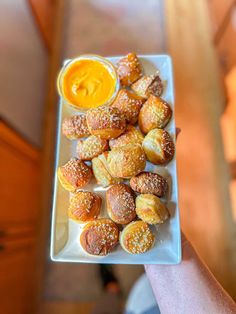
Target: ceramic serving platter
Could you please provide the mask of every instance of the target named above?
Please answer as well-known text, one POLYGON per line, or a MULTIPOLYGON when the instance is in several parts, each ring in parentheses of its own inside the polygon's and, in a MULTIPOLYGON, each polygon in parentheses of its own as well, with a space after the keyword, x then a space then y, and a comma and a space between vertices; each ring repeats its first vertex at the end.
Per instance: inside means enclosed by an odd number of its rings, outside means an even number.
MULTIPOLYGON (((148 162, 145 170, 148 170, 162 175, 167 179, 169 186, 168 195, 161 200, 167 204, 171 217, 168 221, 160 225, 152 226, 151 228, 155 235, 156 239, 154 247, 149 251, 143 254, 133 255, 126 253, 119 244, 109 255, 101 257, 89 255, 81 248, 79 239, 83 225, 77 223, 67 217, 67 210, 71 194, 60 185, 56 173, 57 167, 62 165, 68 161, 71 157, 76 157, 76 141, 71 141, 62 135, 61 128, 62 122, 64 118, 75 114, 80 114, 80 112, 65 104, 60 99, 58 114, 57 144, 56 151, 55 174, 52 220, 51 231, 51 244, 50 253, 52 261, 84 263, 132 264, 178 264, 181 260, 181 240, 178 201, 178 187, 176 169, 176 160, 175 158, 165 166, 156 166, 148 162)), ((175 141, 174 99, 173 75, 171 58, 167 55, 139 55, 145 74, 152 74, 158 71, 165 85, 165 89, 162 96, 170 105, 173 111, 173 115, 171 120, 165 129, 169 132, 175 141)), ((84 190, 93 191, 102 197, 103 205, 100 217, 107 217, 105 206, 105 193, 107 189, 97 185, 94 177, 90 184, 85 187, 84 190)), ((108 57, 109 60, 115 64, 121 57, 108 57)))

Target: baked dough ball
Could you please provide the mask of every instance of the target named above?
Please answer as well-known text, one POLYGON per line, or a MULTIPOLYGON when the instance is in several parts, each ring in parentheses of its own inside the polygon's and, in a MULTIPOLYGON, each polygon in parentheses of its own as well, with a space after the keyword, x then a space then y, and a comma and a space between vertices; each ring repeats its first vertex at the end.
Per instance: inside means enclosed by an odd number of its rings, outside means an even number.
POLYGON ((136 192, 144 194, 153 194, 158 196, 161 197, 165 195, 168 189, 168 185, 166 179, 159 175, 160 174, 149 172, 142 172, 137 175, 131 178, 130 183, 131 188, 136 192))
POLYGON ((115 148, 111 150, 108 154, 107 161, 108 167, 110 172, 113 177, 126 178, 130 178, 134 176, 144 170, 146 165, 146 157, 143 148, 138 144, 131 144, 124 146, 115 148))
POLYGON ((118 61, 117 66, 117 72, 120 79, 121 84, 124 86, 129 86, 136 81, 142 76, 142 67, 140 62, 136 54, 134 53, 129 53, 129 54, 118 61))
POLYGON ((125 118, 127 123, 134 124, 137 122, 139 113, 141 108, 141 107, 145 101, 146 100, 133 93, 125 89, 121 89, 118 94, 115 100, 112 104, 111 107, 113 107, 118 108, 125 118))
POLYGON ((151 95, 148 99, 144 104, 140 111, 139 118, 138 120, 139 126, 142 132, 146 134, 147 133, 151 130, 157 128, 163 128, 167 125, 170 120, 172 115, 172 111, 168 103, 162 99, 158 97, 151 95))
POLYGON ((76 158, 72 158, 64 165, 58 168, 57 175, 58 173, 58 178, 62 186, 67 190, 73 192, 80 188, 81 188, 88 184, 92 176, 92 171, 90 167, 86 165, 83 161, 81 161, 76 158))
POLYGON ((77 155, 80 160, 87 160, 87 161, 91 160, 101 154, 109 148, 108 141, 99 137, 92 135, 90 136, 84 140, 78 140, 77 145, 77 155))
POLYGON ((111 149, 118 147, 124 146, 130 144, 142 144, 144 137, 140 131, 133 126, 132 125, 128 125, 125 132, 117 138, 116 139, 112 139, 109 141, 109 145, 111 149))
POLYGON ((148 224, 142 221, 134 221, 136 222, 132 222, 125 227, 121 233, 120 238, 120 243, 123 249, 127 252, 133 254, 139 254, 144 253, 152 248, 155 240, 155 238, 148 226, 148 224))
POLYGON ((106 193, 106 197, 107 211, 110 218, 115 222, 119 224, 127 224, 133 220, 136 216, 135 205, 135 201, 134 194, 130 187, 125 184, 115 184, 108 189, 106 193))
POLYGON ((91 134, 98 136, 104 139, 108 139, 115 138, 122 134, 125 131, 126 127, 126 123, 125 119, 121 113, 117 108, 107 107, 108 106, 104 106, 93 109, 89 109, 91 110, 87 111, 86 116, 88 128, 91 134))
POLYGON ((89 132, 86 120, 86 116, 83 114, 79 115, 75 115, 71 117, 68 117, 63 120, 62 127, 62 132, 67 138, 71 140, 81 138, 88 136, 89 136, 90 133, 89 132))
POLYGON ((84 223, 93 220, 97 218, 100 212, 101 206, 102 201, 100 197, 94 193, 86 191, 80 191, 76 193, 75 193, 71 199, 70 200, 70 204, 68 210, 68 217, 72 219, 79 223, 84 223))
POLYGON ((143 147, 147 157, 149 161, 155 164, 165 164, 169 162, 173 158, 175 151, 175 146, 171 136, 170 136, 168 132, 162 129, 153 129, 148 133, 144 139, 143 143, 143 147))
POLYGON ((92 167, 94 175, 98 184, 104 187, 106 187, 113 184, 118 183, 122 181, 123 180, 119 178, 115 178, 110 174, 107 163, 107 158, 108 152, 105 152, 97 157, 92 159, 92 167))
POLYGON ((140 194, 136 199, 136 212, 139 218, 143 220, 145 222, 149 224, 153 224, 162 223, 169 218, 169 214, 168 210, 158 197, 152 194, 140 194))
POLYGON ((145 75, 143 76, 137 81, 131 85, 131 89, 138 95, 142 97, 147 99, 150 95, 160 96, 163 92, 163 86, 162 82, 160 78, 157 74, 152 74, 154 75, 145 75))
POLYGON ((118 242, 119 238, 119 230, 115 223, 108 219, 98 219, 88 223, 85 227, 84 227, 80 237, 80 242, 83 249, 88 253, 92 255, 98 255, 102 256, 106 255, 115 247, 118 242))

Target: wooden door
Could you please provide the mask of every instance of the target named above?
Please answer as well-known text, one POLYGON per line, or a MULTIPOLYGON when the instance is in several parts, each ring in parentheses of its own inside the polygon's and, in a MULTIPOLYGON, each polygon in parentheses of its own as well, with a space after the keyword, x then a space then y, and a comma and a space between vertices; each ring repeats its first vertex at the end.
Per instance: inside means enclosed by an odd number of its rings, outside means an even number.
POLYGON ((35 298, 34 287, 34 283, 36 263, 36 251, 37 229, 39 215, 38 210, 39 180, 39 152, 26 142, 2 121, 0 121, 0 223, 0 312, 6 314, 19 314, 34 313, 34 302, 35 298))

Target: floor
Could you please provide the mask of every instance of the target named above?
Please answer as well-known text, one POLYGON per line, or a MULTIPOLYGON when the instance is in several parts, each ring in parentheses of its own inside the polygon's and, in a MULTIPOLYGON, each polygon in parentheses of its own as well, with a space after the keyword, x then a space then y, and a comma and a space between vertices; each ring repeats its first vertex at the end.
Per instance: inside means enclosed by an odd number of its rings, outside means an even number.
MULTIPOLYGON (((87 302, 94 302, 98 301, 102 294, 102 283, 99 274, 99 269, 97 265, 91 264, 67 264, 56 263, 52 264, 49 264, 46 284, 45 287, 45 300, 67 301, 74 302, 78 301, 87 302)), ((114 272, 119 280, 124 298, 126 298, 133 284, 143 272, 143 266, 129 265, 114 265, 114 272)))
POLYGON ((64 51, 64 57, 72 57, 82 53, 97 53, 105 56, 123 54, 132 51, 142 54, 162 53, 166 51, 163 8, 164 2, 161 0, 156 1, 150 0, 132 0, 128 1, 124 0, 70 0, 67 6, 64 41, 65 42, 64 51))

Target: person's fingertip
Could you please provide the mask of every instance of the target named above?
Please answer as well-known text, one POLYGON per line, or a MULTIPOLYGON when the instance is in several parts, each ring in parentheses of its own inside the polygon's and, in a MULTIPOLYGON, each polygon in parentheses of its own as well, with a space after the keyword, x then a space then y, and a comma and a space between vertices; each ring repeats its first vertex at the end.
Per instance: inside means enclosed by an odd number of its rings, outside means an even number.
POLYGON ((178 128, 177 126, 176 131, 176 140, 181 132, 181 128, 178 128))

